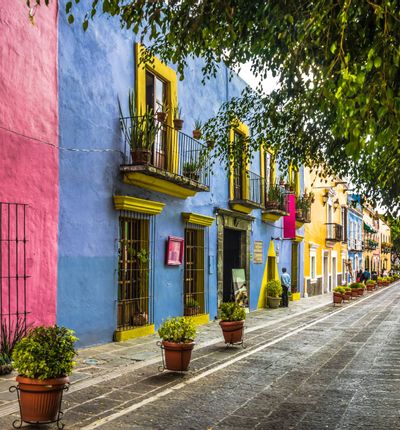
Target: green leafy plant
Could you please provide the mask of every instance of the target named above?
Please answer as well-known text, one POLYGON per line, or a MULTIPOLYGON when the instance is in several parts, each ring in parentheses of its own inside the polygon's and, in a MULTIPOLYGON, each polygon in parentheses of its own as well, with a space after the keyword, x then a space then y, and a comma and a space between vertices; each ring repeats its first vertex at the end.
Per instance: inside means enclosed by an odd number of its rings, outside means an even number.
POLYGON ((372 280, 367 280, 365 284, 368 285, 375 285, 376 283, 376 281, 372 280))
POLYGON ((203 125, 201 121, 202 120, 196 119, 194 122, 194 130, 202 131, 201 130, 203 125))
POLYGON ((185 302, 185 306, 188 307, 199 307, 199 302, 195 299, 192 297, 187 297, 185 302))
POLYGON ((343 288, 345 289, 345 292, 351 292, 352 289, 348 286, 344 286, 343 288))
POLYGON ((351 289, 356 289, 363 288, 364 290, 365 286, 364 283, 358 282, 354 282, 356 283, 351 283, 350 286, 351 289))
POLYGON ((279 298, 282 294, 282 288, 281 284, 279 280, 271 280, 267 282, 266 289, 267 296, 272 297, 279 298))
POLYGON ((143 115, 136 108, 135 94, 133 90, 129 90, 128 95, 128 103, 129 117, 124 117, 120 101, 118 98, 118 103, 121 127, 126 139, 132 151, 139 149, 151 149, 154 144, 156 136, 159 131, 161 126, 154 118, 154 111, 148 107, 143 115))
POLYGON ((26 335, 26 325, 23 318, 18 318, 10 327, 4 318, 1 323, 0 344, 0 354, 3 358, 10 363, 12 354, 16 344, 26 335))
POLYGON ((201 170, 202 166, 200 162, 192 161, 188 161, 190 162, 185 162, 183 165, 183 172, 186 174, 193 173, 197 173, 201 170))
POLYGON ((175 107, 174 107, 173 111, 174 119, 181 119, 182 117, 182 110, 180 106, 178 105, 175 107))
POLYGON ((220 304, 219 310, 219 314, 221 321, 240 321, 245 320, 246 316, 246 312, 244 308, 238 304, 234 302, 225 302, 220 304))
POLYGON ((15 367, 20 375, 41 380, 55 378, 70 374, 75 364, 74 359, 76 354, 75 343, 78 339, 74 335, 74 331, 56 325, 48 327, 39 326, 33 329, 23 338, 16 344, 12 355, 12 359, 15 367))
POLYGON ((341 286, 336 286, 338 287, 335 287, 333 291, 339 293, 344 294, 346 292, 345 288, 341 286))
POLYGON ((190 318, 180 317, 169 318, 164 321, 158 330, 159 335, 162 340, 171 342, 180 343, 188 343, 192 342, 195 338, 196 334, 196 330, 195 326, 193 322, 190 318))

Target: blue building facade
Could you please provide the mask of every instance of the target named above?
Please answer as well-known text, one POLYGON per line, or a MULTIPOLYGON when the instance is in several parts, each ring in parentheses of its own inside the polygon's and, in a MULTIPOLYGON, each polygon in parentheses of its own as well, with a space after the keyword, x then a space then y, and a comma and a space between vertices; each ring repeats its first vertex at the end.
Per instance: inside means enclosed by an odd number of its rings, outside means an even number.
POLYGON ((362 243, 363 215, 362 210, 361 199, 360 195, 350 194, 348 196, 348 220, 347 225, 348 233, 347 231, 348 243, 348 258, 351 265, 351 273, 349 273, 349 282, 356 282, 356 273, 363 268, 362 243))
MULTIPOLYGON (((217 317, 219 304, 225 300, 232 300, 242 285, 246 284, 248 305, 251 311, 264 306, 266 280, 280 277, 282 266, 287 268, 299 292, 303 292, 303 229, 299 224, 294 237, 284 237, 283 217, 286 194, 277 183, 281 176, 271 154, 262 151, 248 164, 228 172, 216 163, 210 171, 201 154, 213 151, 212 144, 192 137, 195 119, 205 121, 216 114, 222 103, 241 93, 246 83, 237 76, 229 79, 228 69, 221 67, 217 76, 202 85, 201 60, 190 60, 183 81, 178 80, 173 66, 163 64, 156 59, 154 65, 143 68, 139 61, 140 49, 131 33, 122 31, 117 21, 98 17, 85 34, 80 26, 67 24, 65 14, 59 14, 59 66, 60 204, 57 323, 76 330, 81 347, 150 334, 169 316, 188 315, 200 324, 217 317), (161 113, 165 101, 168 105, 166 117, 141 123, 129 117, 128 94, 132 90, 138 117, 143 118, 149 107, 161 113), (145 127, 152 136, 152 144, 138 155, 127 146, 132 135, 145 127), (173 121, 178 103, 184 121, 182 131, 173 121), (118 100, 126 117, 121 123, 118 100)), ((242 123, 231 130, 233 140, 252 132, 242 123)), ((296 176, 298 194, 303 191, 303 169, 296 176)))

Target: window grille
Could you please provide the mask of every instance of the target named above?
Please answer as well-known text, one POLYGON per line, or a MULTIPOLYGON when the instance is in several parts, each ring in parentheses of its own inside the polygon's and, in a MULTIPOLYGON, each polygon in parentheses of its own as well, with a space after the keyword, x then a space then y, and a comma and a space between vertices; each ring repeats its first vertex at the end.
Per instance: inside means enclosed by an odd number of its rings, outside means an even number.
POLYGON ((27 219, 28 205, 24 204, 0 202, 0 331, 1 347, 5 348, 3 343, 6 338, 10 342, 13 337, 26 332, 27 308, 28 280, 30 277, 27 273, 27 219))
POLYGON ((190 316, 207 313, 208 306, 206 290, 207 282, 207 274, 205 270, 205 255, 207 238, 205 229, 198 226, 187 224, 185 231, 185 242, 184 289, 183 287, 184 295, 183 299, 184 309, 184 315, 190 316))
POLYGON ((118 277, 118 313, 117 329, 121 330, 125 330, 147 325, 153 323, 153 302, 152 298, 153 280, 154 242, 154 230, 155 226, 154 217, 142 214, 126 211, 120 213, 119 224, 118 277))

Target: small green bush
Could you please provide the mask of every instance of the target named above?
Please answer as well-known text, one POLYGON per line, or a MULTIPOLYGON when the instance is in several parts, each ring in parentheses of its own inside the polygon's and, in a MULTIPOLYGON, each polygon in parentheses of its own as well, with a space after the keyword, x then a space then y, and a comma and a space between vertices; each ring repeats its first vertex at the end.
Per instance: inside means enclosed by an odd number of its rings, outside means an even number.
POLYGON ((334 292, 335 292, 339 293, 344 294, 346 290, 345 289, 345 288, 341 286, 338 286, 334 288, 334 292))
POLYGON ((348 286, 344 286, 343 288, 344 288, 346 292, 351 292, 352 289, 348 286))
POLYGON ((267 296, 272 297, 278 298, 281 297, 282 293, 282 288, 281 284, 279 280, 271 280, 267 282, 266 289, 267 296))
POLYGON ((375 285, 376 283, 376 281, 372 280, 367 280, 366 283, 366 285, 375 285))
POLYGON ((39 326, 33 329, 15 345, 12 355, 12 359, 15 367, 20 375, 39 380, 56 378, 69 375, 75 365, 74 358, 76 354, 75 343, 78 339, 74 335, 74 331, 56 325, 48 327, 39 326))
POLYGON ((363 283, 359 282, 355 282, 355 283, 350 284, 350 288, 354 289, 365 288, 365 285, 363 283))
POLYGON ((190 297, 186 299, 186 301, 185 306, 188 307, 199 307, 199 302, 195 299, 192 297, 190 297))
POLYGON ((169 318, 162 323, 158 330, 158 333, 161 339, 165 341, 179 343, 188 343, 192 342, 195 338, 196 334, 196 330, 195 326, 193 322, 190 318, 180 317, 172 317, 174 318, 169 318))
POLYGON ((219 310, 220 312, 220 317, 221 321, 240 321, 245 320, 246 316, 246 313, 244 308, 238 304, 234 302, 228 302, 226 303, 221 303, 219 310))

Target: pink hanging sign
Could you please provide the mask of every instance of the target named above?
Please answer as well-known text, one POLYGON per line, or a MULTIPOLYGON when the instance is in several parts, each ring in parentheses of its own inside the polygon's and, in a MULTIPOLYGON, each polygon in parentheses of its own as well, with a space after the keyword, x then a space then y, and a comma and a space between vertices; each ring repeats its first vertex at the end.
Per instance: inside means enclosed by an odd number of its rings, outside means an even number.
POLYGON ((296 196, 293 194, 289 194, 288 196, 287 194, 288 203, 288 207, 289 215, 283 217, 284 237, 284 238, 288 239, 292 239, 295 238, 296 234, 296 196))

